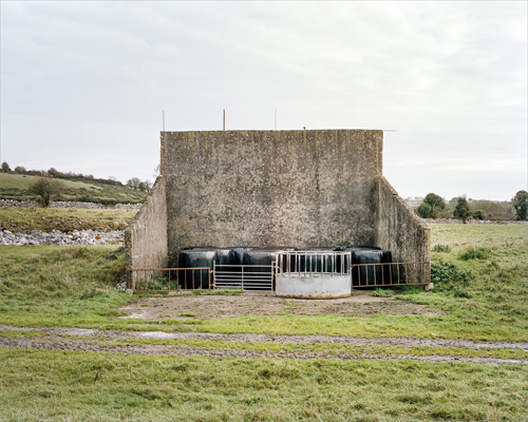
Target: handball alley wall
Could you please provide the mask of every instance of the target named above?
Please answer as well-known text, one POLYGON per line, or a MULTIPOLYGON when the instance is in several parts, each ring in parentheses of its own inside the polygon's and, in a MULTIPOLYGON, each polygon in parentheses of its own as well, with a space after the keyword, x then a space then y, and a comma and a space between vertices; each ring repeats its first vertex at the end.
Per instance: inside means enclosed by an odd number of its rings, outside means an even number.
POLYGON ((395 262, 430 261, 430 229, 407 205, 382 175, 383 132, 379 130, 292 130, 288 131, 217 131, 161 132, 160 174, 145 203, 125 231, 127 269, 136 269, 178 267, 178 253, 185 247, 213 246, 218 247, 248 246, 255 247, 280 246, 298 248, 357 245, 378 247, 391 251, 395 262))

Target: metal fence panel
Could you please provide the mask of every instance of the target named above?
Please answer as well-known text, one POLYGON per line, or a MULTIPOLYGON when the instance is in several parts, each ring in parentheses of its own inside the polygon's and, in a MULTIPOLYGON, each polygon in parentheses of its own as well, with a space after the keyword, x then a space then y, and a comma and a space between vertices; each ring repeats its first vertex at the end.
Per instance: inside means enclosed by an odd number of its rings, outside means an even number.
POLYGON ((211 281, 210 270, 207 266, 199 268, 175 268, 153 269, 138 269, 128 270, 127 277, 127 288, 135 292, 166 292, 182 290, 211 290, 211 281))
POLYGON ((270 265, 230 265, 224 264, 220 265, 215 263, 213 273, 215 289, 250 290, 257 290, 274 291, 273 283, 274 275, 274 262, 270 265))

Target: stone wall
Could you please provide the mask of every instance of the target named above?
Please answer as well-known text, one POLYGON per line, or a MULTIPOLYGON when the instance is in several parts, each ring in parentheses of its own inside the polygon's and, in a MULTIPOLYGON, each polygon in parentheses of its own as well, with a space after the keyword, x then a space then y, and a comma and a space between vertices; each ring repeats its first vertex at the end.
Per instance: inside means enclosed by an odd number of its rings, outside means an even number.
MULTIPOLYGON (((99 203, 72 201, 52 201, 49 206, 49 208, 57 208, 80 209, 103 209, 112 208, 124 210, 139 210, 143 204, 116 204, 115 207, 110 207, 99 203)), ((42 208, 42 204, 36 201, 21 201, 4 199, 0 199, 0 208, 10 207, 25 208, 42 208)))
POLYGON ((161 132, 161 173, 167 180, 168 235, 169 263, 176 266, 175 256, 181 247, 214 245, 220 247, 243 245, 260 247, 269 246, 291 246, 299 248, 318 246, 375 245, 377 240, 378 202, 378 185, 376 177, 382 173, 382 130, 307 130, 303 131, 228 131, 198 132, 161 132))
POLYGON ((391 250, 394 261, 403 262, 421 262, 430 260, 430 230, 420 217, 419 218, 400 196, 397 193, 385 178, 380 175, 377 179, 379 194, 378 214, 377 223, 377 236, 376 245, 385 250, 391 250))
POLYGON ((128 225, 125 231, 126 263, 127 269, 137 269, 166 268, 168 252, 167 245, 167 221, 166 188, 165 177, 159 176, 156 180, 154 185, 142 208, 134 217, 128 225))

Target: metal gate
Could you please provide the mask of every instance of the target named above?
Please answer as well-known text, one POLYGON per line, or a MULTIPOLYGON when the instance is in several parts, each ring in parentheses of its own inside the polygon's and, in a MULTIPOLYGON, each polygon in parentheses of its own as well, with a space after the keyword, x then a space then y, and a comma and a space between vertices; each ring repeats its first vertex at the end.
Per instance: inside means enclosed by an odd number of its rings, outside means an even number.
POLYGON ((213 270, 214 289, 219 289, 253 291, 274 291, 274 273, 275 263, 273 262, 269 265, 222 265, 214 263, 213 270))

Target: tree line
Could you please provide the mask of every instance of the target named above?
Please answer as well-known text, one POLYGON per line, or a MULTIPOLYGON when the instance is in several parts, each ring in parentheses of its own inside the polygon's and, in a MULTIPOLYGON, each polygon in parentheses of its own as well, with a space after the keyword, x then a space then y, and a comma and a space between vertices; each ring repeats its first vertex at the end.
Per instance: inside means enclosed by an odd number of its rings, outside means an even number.
POLYGON ((429 219, 450 218, 456 218, 461 220, 465 223, 471 218, 478 220, 493 219, 508 220, 513 218, 520 221, 526 221, 528 218, 528 192, 520 189, 512 199, 510 203, 501 203, 494 201, 480 200, 482 201, 468 201, 464 196, 455 198, 448 202, 438 195, 434 193, 429 193, 415 211, 420 217, 429 219))

